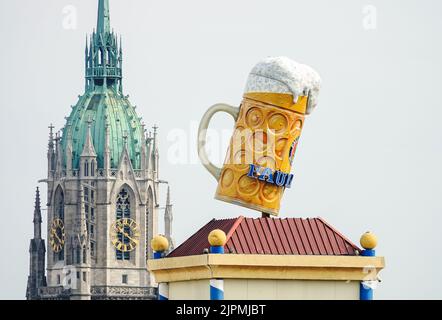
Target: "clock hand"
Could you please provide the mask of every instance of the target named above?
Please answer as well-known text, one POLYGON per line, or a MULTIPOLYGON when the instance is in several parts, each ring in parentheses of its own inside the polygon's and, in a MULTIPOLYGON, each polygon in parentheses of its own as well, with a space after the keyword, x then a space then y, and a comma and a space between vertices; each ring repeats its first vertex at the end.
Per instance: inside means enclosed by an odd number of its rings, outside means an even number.
POLYGON ((58 240, 61 244, 62 241, 58 235, 57 234, 56 232, 54 235, 58 240))
POLYGON ((123 228, 118 228, 117 226, 117 233, 121 233, 123 236, 128 238, 129 240, 133 241, 135 240, 131 238, 128 233, 125 232, 123 228))
POLYGON ((115 229, 116 233, 123 233, 123 228, 121 227, 117 227, 119 226, 115 225, 115 229))
POLYGON ((128 234, 124 232, 125 233, 123 233, 125 237, 126 237, 131 241, 135 243, 138 242, 130 236, 128 235, 130 234, 128 234))

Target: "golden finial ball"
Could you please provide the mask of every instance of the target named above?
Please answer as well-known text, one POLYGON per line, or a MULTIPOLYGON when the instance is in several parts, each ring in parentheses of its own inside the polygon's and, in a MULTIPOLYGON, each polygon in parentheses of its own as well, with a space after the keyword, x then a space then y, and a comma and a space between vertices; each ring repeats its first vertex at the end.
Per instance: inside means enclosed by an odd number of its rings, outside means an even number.
POLYGON ((154 252, 160 252, 167 251, 169 248, 169 242, 167 238, 161 235, 156 235, 151 241, 151 246, 154 252))
POLYGON ((211 246, 224 246, 227 240, 225 232, 219 229, 215 229, 210 232, 208 236, 208 240, 211 246))
POLYGON ((374 249, 377 245, 377 238, 375 234, 369 231, 367 231, 361 236, 360 241, 361 246, 365 249, 369 250, 374 249))

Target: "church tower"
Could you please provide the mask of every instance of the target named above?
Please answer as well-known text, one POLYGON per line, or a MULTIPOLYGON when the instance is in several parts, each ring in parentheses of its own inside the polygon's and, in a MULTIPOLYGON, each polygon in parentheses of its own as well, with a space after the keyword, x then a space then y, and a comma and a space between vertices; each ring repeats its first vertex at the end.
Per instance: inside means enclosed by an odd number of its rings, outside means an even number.
POLYGON ((36 192, 34 214, 33 225, 34 223, 34 236, 32 240, 31 238, 29 251, 30 255, 30 273, 28 279, 27 289, 26 296, 28 300, 32 299, 35 300, 40 299, 39 288, 46 286, 45 267, 45 257, 46 251, 45 246, 45 242, 42 238, 41 233, 41 225, 42 221, 40 195, 39 190, 37 187, 36 192))
MULTIPOLYGON (((42 222, 38 190, 34 218, 34 237, 30 246, 31 263, 27 294, 27 299, 152 299, 156 297, 156 285, 146 268, 146 260, 153 258, 149 240, 158 233, 158 217, 160 208, 159 184, 163 182, 159 177, 158 129, 155 125, 152 133, 148 133, 134 107, 123 93, 122 63, 123 59, 122 42, 110 28, 109 0, 99 0, 97 28, 86 41, 85 60, 85 91, 71 111, 61 132, 53 133, 54 126, 50 126, 48 150, 47 201, 47 223, 48 247, 46 251, 47 265, 47 275, 44 274, 45 246, 39 229, 42 222)), ((171 228, 167 226, 169 237, 171 228)))

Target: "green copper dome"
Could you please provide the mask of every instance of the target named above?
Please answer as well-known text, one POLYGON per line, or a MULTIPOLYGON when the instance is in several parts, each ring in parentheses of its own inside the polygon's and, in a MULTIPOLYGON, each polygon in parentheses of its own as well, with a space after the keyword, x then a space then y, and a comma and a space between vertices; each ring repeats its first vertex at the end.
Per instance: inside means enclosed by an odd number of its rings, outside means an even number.
POLYGON ((67 119, 67 124, 63 130, 62 148, 65 152, 69 138, 72 144, 72 169, 79 169, 79 160, 85 144, 89 123, 91 123, 91 134, 97 157, 98 168, 103 168, 104 164, 104 159, 106 126, 109 125, 109 138, 110 160, 111 168, 117 168, 124 146, 126 140, 127 147, 132 164, 135 169, 140 169, 142 144, 144 129, 135 111, 135 109, 130 103, 127 98, 114 91, 111 87, 98 91, 90 91, 81 96, 78 102, 67 119))
POLYGON ((107 125, 109 133, 110 168, 117 168, 125 143, 134 169, 141 169, 141 152, 144 141, 144 128, 133 107, 123 94, 122 83, 122 55, 121 39, 119 43, 115 34, 111 32, 108 0, 99 0, 98 13, 97 29, 86 42, 85 59, 85 94, 80 97, 78 103, 74 106, 63 130, 61 142, 65 163, 67 147, 72 144, 72 169, 79 169, 80 156, 83 150, 90 123, 91 127, 91 134, 94 147, 97 157, 98 168, 104 168, 105 139, 107 125))

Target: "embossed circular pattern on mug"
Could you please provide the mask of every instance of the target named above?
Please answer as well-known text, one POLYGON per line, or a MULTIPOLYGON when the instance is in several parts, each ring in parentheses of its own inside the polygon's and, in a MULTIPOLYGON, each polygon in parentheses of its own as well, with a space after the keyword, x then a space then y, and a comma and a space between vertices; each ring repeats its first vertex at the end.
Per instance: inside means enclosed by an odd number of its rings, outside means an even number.
POLYGON ((277 186, 269 184, 264 184, 261 193, 262 197, 267 201, 272 201, 278 198, 279 194, 279 190, 277 186))
POLYGON ((246 161, 249 159, 247 159, 245 150, 241 150, 237 152, 236 153, 233 157, 232 162, 232 164, 234 164, 236 168, 240 170, 249 168, 248 167, 248 163, 252 162, 250 161, 246 161))
POLYGON ((272 169, 273 170, 275 170, 276 162, 272 157, 268 156, 264 156, 260 158, 255 162, 259 165, 259 166, 272 169))
POLYGON ((262 111, 259 108, 253 107, 249 109, 246 114, 246 119, 245 119, 248 126, 252 127, 252 128, 260 126, 263 122, 264 118, 262 111))
POLYGON ((252 195, 258 192, 259 188, 259 184, 257 180, 251 178, 246 175, 244 175, 239 179, 238 184, 238 191, 241 195, 241 193, 245 195, 252 195))
POLYGON ((274 131, 275 133, 279 133, 283 132, 287 129, 288 123, 287 117, 280 113, 273 113, 268 120, 268 125, 269 129, 274 131))
POLYGON ((229 169, 225 169, 222 175, 221 179, 221 183, 222 187, 227 188, 231 186, 234 181, 234 174, 233 170, 229 169))
POLYGON ((248 131, 244 131, 244 127, 240 126, 238 126, 234 131, 232 137, 230 145, 230 148, 235 151, 235 150, 239 150, 244 149, 246 141, 248 134, 247 136, 248 131))
POLYGON ((256 130, 250 137, 249 141, 249 145, 252 146, 251 150, 247 150, 248 152, 253 151, 251 152, 261 153, 265 151, 267 149, 267 145, 268 141, 267 133, 261 130, 256 130))
POLYGON ((287 144, 288 140, 287 138, 280 138, 282 139, 277 140, 275 148, 276 157, 277 156, 280 160, 282 157, 287 144))
POLYGON ((303 123, 302 120, 298 119, 294 122, 294 123, 292 127, 292 131, 297 131, 295 130, 301 131, 303 123))

